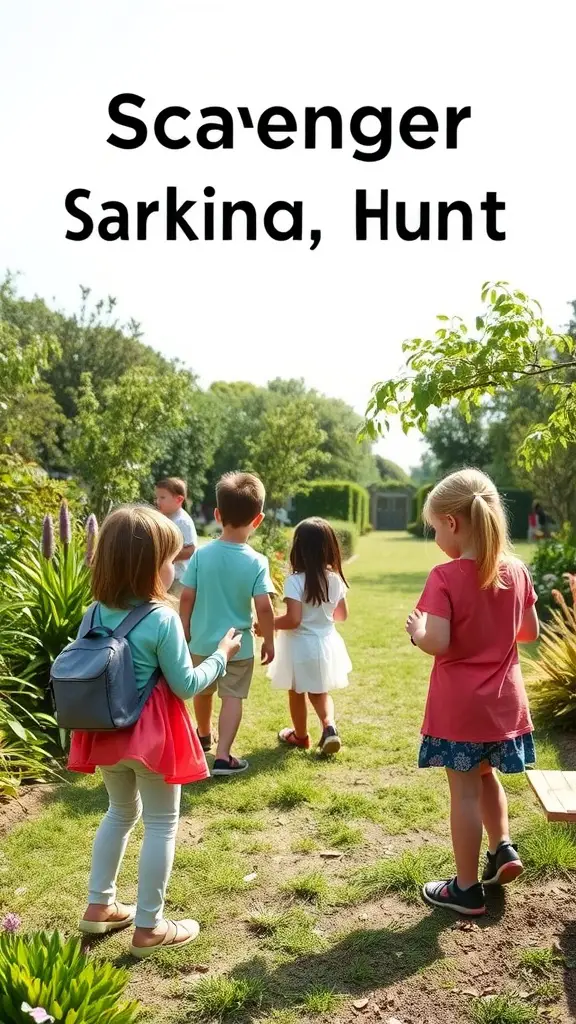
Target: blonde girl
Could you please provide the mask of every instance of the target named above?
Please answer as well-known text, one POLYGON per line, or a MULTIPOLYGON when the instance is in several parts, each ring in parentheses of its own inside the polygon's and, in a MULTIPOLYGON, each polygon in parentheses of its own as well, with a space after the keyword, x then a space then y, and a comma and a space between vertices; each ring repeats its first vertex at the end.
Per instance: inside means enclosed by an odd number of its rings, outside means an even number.
POLYGON ((426 884, 423 897, 431 904, 473 916, 485 913, 484 886, 503 884, 516 878, 524 869, 517 851, 510 838, 507 799, 495 772, 520 773, 535 760, 532 724, 518 656, 517 643, 534 641, 539 633, 535 593, 527 568, 509 553, 506 519, 500 497, 492 481, 480 471, 469 469, 449 475, 431 491, 424 508, 425 521, 434 531, 437 544, 450 560, 432 570, 415 611, 408 618, 406 628, 414 645, 434 659, 423 726, 419 763, 422 768, 443 767, 448 775, 451 803, 451 829, 457 874, 451 879, 426 884), (488 836, 489 846, 481 882, 478 877, 483 824, 488 836))
POLYGON ((115 630, 135 606, 150 601, 156 605, 128 634, 137 685, 144 688, 158 666, 163 677, 154 688, 135 726, 113 732, 73 732, 68 768, 90 774, 99 766, 109 798, 109 806, 94 839, 89 886, 89 904, 79 926, 82 932, 101 935, 135 925, 130 952, 137 958, 146 957, 159 948, 176 950, 195 939, 200 928, 195 920, 169 921, 163 917, 165 893, 174 857, 182 783, 200 781, 209 775, 204 755, 183 701, 206 688, 225 672, 228 659, 236 653, 240 643, 232 628, 209 659, 194 670, 178 614, 167 603, 167 593, 174 579, 174 559, 183 546, 180 531, 169 519, 151 507, 139 506, 116 509, 104 522, 93 563, 92 590, 96 604, 94 623, 106 630, 115 630), (116 880, 129 837, 141 814, 144 822, 144 839, 139 864, 137 906, 124 905, 116 900, 116 880))

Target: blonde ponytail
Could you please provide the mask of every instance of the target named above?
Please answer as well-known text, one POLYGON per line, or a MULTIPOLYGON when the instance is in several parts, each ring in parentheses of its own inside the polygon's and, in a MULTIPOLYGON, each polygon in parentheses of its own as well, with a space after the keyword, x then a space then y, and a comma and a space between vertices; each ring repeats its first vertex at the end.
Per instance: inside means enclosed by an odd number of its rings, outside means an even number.
POLYGON ((424 519, 430 524, 430 516, 466 516, 470 521, 481 588, 504 587, 500 575, 500 563, 509 550, 508 532, 505 512, 497 489, 488 476, 478 470, 466 469, 450 475, 440 482, 429 494, 423 511, 424 519))

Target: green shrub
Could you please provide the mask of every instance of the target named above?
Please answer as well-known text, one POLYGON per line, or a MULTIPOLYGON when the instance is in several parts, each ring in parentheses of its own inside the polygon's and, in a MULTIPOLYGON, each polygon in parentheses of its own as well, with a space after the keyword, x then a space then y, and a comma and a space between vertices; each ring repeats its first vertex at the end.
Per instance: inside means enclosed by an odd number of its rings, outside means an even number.
POLYGON ((570 581, 572 585, 571 607, 559 591, 554 591, 559 606, 550 611, 551 620, 543 625, 537 660, 534 670, 538 681, 534 689, 533 704, 544 722, 564 728, 573 728, 576 723, 576 611, 573 600, 576 596, 576 577, 572 576, 570 581))
POLYGON ((423 523, 423 510, 426 499, 435 485, 434 483, 428 483, 420 487, 416 492, 413 498, 412 511, 413 521, 407 525, 407 531, 415 537, 421 538, 427 535, 433 535, 433 531, 423 523))
POLYGON ((508 521, 510 537, 513 539, 519 539, 526 540, 528 532, 528 518, 532 509, 533 495, 531 491, 516 489, 502 489, 500 493, 506 509, 508 521))
POLYGON ((130 1024, 137 1019, 137 1003, 120 1001, 129 980, 128 972, 101 962, 90 962, 89 957, 83 953, 79 939, 65 940, 58 932, 51 934, 39 933, 22 937, 6 933, 0 935, 0 1018, 4 1024, 30 1024, 31 1014, 21 1007, 26 1003, 31 1009, 41 1008, 49 1015, 63 1024, 130 1024))
POLYGON ((354 482, 325 480, 312 482, 305 493, 296 495, 294 507, 294 521, 298 522, 312 516, 354 523, 359 534, 365 533, 369 529, 370 521, 370 497, 367 490, 354 482))
POLYGON ((569 525, 565 525, 556 538, 539 542, 536 548, 530 568, 534 584, 538 597, 538 609, 540 616, 546 618, 554 604, 552 591, 558 591, 568 600, 570 596, 570 587, 568 578, 564 575, 576 572, 576 543, 572 529, 569 525))
POLYGON ((330 520, 330 523, 337 537, 340 546, 343 559, 346 560, 352 557, 356 550, 358 538, 358 532, 355 526, 351 523, 330 520))

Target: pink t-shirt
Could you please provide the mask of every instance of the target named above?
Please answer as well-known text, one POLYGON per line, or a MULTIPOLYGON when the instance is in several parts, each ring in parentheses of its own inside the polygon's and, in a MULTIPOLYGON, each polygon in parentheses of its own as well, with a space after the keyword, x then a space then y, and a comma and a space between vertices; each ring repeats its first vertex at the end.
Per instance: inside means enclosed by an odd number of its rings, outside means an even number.
POLYGON ((502 577, 508 589, 481 589, 478 583, 476 563, 471 559, 457 559, 432 569, 417 607, 421 611, 450 620, 450 645, 446 654, 434 658, 422 734, 451 741, 491 743, 516 737, 533 730, 519 661, 516 640, 525 612, 537 599, 528 569, 517 559, 508 559, 502 570, 502 577))

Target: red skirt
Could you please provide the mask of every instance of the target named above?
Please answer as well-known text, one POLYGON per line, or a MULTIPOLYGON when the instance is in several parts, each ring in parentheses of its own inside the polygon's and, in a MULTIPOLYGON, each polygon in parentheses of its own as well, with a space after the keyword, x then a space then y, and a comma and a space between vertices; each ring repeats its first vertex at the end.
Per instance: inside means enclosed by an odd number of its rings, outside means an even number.
POLYGON ((185 703, 173 693, 164 680, 160 680, 152 692, 137 722, 131 728, 107 732, 92 732, 77 730, 72 733, 68 769, 77 772, 93 774, 97 766, 112 766, 126 759, 139 761, 152 772, 163 775, 166 782, 172 784, 186 784, 205 780, 210 775, 205 756, 187 711, 185 703))

